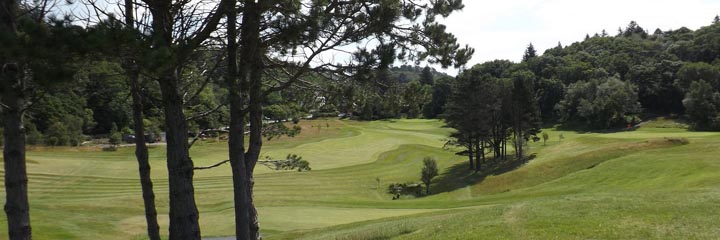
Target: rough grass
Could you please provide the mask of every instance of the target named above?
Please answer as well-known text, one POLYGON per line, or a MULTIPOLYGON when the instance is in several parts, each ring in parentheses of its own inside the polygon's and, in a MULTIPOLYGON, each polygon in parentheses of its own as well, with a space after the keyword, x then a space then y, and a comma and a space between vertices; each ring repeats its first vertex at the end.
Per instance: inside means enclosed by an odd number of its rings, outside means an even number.
MULTIPOLYGON (((466 170, 466 160, 440 148, 449 131, 436 120, 405 120, 362 122, 332 120, 302 121, 303 133, 295 138, 282 138, 266 142, 263 154, 281 158, 285 153, 296 153, 310 161, 313 172, 274 172, 259 165, 255 195, 261 219, 262 234, 268 239, 693 239, 720 239, 720 229, 716 226, 720 207, 720 134, 646 125, 636 131, 604 134, 592 133, 582 134, 545 128, 551 139, 546 143, 530 143, 530 149, 537 157, 511 171, 480 176, 466 170), (387 183, 417 181, 424 156, 435 157, 442 171, 432 187, 435 196, 393 201, 385 191, 387 183), (566 139, 558 140, 561 132, 566 139)), ((145 229, 137 170, 132 148, 121 148, 113 153, 84 148, 34 148, 28 154, 31 214, 35 239, 142 239, 145 229)), ((195 173, 195 185, 203 236, 226 236, 233 234, 232 184, 228 166, 195 173)), ((164 168, 164 147, 158 146, 150 152, 162 234, 167 235, 167 174, 164 168)), ((226 142, 199 142, 191 151, 196 165, 208 165, 227 158, 226 142)), ((0 218, 0 231, 5 231, 5 218, 0 218)))

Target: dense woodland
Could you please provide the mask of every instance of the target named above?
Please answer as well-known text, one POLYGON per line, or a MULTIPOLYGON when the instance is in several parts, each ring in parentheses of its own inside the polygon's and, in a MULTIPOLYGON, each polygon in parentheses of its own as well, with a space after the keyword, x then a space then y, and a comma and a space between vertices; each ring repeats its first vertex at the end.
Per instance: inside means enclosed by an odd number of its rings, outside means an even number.
POLYGON ((461 147, 460 155, 468 156, 469 167, 477 171, 490 171, 505 166, 524 162, 527 158, 524 149, 528 141, 539 141, 540 126, 544 123, 560 123, 560 127, 584 131, 604 131, 631 130, 644 119, 659 116, 670 116, 686 120, 694 130, 720 130, 720 23, 717 16, 712 24, 694 31, 684 28, 668 31, 656 30, 651 34, 633 21, 625 28, 620 28, 615 36, 610 36, 606 31, 586 37, 583 41, 564 47, 560 44, 539 56, 531 43, 526 49, 520 63, 498 60, 479 64, 463 72, 451 82, 449 90, 446 86, 438 85, 434 87, 433 99, 444 99, 445 104, 439 115, 451 127, 457 130, 447 145, 461 147), (508 141, 515 155, 508 159, 508 141))
POLYGON ((453 78, 423 64, 428 63, 443 67, 463 67, 473 54, 471 47, 461 47, 456 38, 434 19, 463 8, 461 1, 436 1, 420 4, 413 1, 309 1, 218 1, 212 9, 194 3, 163 0, 125 1, 118 17, 103 11, 88 11, 86 26, 71 17, 58 18, 44 1, 4 1, 0 7, 0 62, 2 66, 2 104, 8 223, 11 239, 26 239, 30 236, 24 155, 25 145, 76 146, 89 142, 119 143, 118 136, 134 134, 150 239, 159 239, 156 215, 145 142, 166 135, 170 196, 170 239, 198 239, 200 235, 192 181, 194 168, 188 151, 194 142, 189 137, 210 129, 229 129, 229 160, 235 186, 236 235, 241 239, 256 239, 259 235, 258 217, 252 202, 253 170, 258 161, 264 137, 296 134, 284 124, 270 121, 297 120, 304 117, 345 117, 362 120, 397 118, 441 118, 456 131, 448 144, 461 147, 475 170, 513 154, 515 159, 524 159, 523 145, 537 138, 542 123, 559 123, 567 127, 584 126, 582 130, 624 129, 655 115, 669 115, 688 120, 694 130, 720 130, 720 21, 716 16, 712 24, 694 31, 687 28, 649 31, 632 22, 613 35, 603 31, 567 46, 559 45, 540 54, 529 44, 520 63, 500 59, 470 67, 453 78), (316 63, 323 53, 350 47, 359 48, 350 54, 348 63, 316 63), (150 10, 143 15, 133 16, 136 9, 150 10))
MULTIPOLYGON (((563 47, 561 43, 539 55, 530 43, 520 63, 498 60, 477 65, 466 70, 455 79, 432 68, 406 65, 377 70, 363 79, 350 79, 338 81, 317 75, 305 77, 303 83, 269 94, 263 101, 266 120, 282 120, 312 116, 318 117, 341 115, 363 120, 391 118, 435 118, 444 113, 447 100, 460 81, 486 81, 475 79, 511 79, 520 72, 530 78, 534 97, 544 123, 564 123, 569 126, 590 126, 587 130, 616 129, 639 123, 645 118, 660 115, 670 115, 685 119, 697 130, 720 130, 720 103, 716 94, 720 85, 720 45, 720 26, 713 24, 694 31, 684 28, 667 31, 656 30, 652 34, 632 21, 626 28, 611 36, 604 32, 587 36, 586 40, 563 47)), ((71 83, 65 83, 44 92, 26 115, 27 140, 29 144, 60 145, 78 145, 95 137, 107 137, 114 125, 120 133, 131 134, 133 124, 130 92, 120 64, 112 61, 94 61, 82 65, 71 83)), ((188 122, 191 132, 228 126, 227 91, 222 88, 221 77, 222 63, 217 63, 218 55, 211 52, 189 66, 187 91, 196 91, 187 99, 185 108, 188 115, 203 115, 188 122)), ((147 131, 158 136, 164 129, 158 86, 147 81, 143 83, 144 121, 147 131)))

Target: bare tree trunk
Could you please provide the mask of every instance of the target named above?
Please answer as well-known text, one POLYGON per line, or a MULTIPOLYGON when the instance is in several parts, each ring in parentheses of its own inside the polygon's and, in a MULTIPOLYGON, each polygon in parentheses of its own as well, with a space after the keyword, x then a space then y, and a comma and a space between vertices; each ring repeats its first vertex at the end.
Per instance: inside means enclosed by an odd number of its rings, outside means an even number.
MULTIPOLYGON (((149 164, 148 153, 144 130, 142 93, 139 81, 139 72, 138 67, 129 52, 133 50, 128 49, 126 61, 123 65, 130 84, 132 99, 132 106, 134 126, 135 142, 135 153, 138 164, 140 179, 145 210, 145 214, 147 225, 148 238, 151 240, 160 240, 159 227, 157 219, 157 213, 155 205, 155 195, 153 189, 153 183, 151 179, 151 168, 149 164)), ((125 0, 125 23, 128 28, 134 28, 134 5, 133 0, 125 0)))
MULTIPOLYGON (((7 216, 9 240, 27 240, 31 239, 31 229, 29 213, 29 207, 27 187, 28 179, 26 169, 25 146, 25 135, 22 117, 25 104, 25 98, 22 90, 21 77, 18 76, 20 71, 17 65, 5 63, 2 67, 0 74, 0 82, 2 90, 3 117, 4 137, 3 157, 4 161, 6 200, 4 210, 7 216)), ((2 25, 6 24, 4 16, 2 25)))
POLYGON ((502 159, 505 160, 506 160, 507 154, 507 139, 504 137, 502 141, 502 159))
POLYGON ((128 73, 131 88, 133 105, 133 115, 135 139, 135 153, 139 168, 139 172, 146 217, 148 236, 150 240, 160 240, 159 227, 157 219, 157 213, 155 205, 155 195, 153 189, 153 183, 151 177, 151 168, 149 162, 144 129, 142 96, 137 71, 132 71, 128 73))
POLYGON ((248 208, 250 239, 259 239, 259 223, 256 209, 254 205, 253 196, 254 179, 253 172, 258 160, 262 146, 262 119, 263 115, 262 104, 263 93, 262 86, 262 71, 263 67, 260 42, 260 28, 261 14, 263 10, 260 4, 253 0, 246 0, 243 6, 243 19, 241 39, 241 65, 243 69, 240 71, 241 75, 248 87, 249 101, 248 108, 250 127, 249 146, 245 155, 245 159, 248 181, 245 189, 248 197, 248 208))
MULTIPOLYGON (((23 123, 23 113, 25 106, 25 99, 22 81, 23 77, 21 73, 23 72, 17 64, 6 62, 0 62, 0 100, 3 105, 2 113, 4 134, 3 159, 4 163, 6 202, 4 208, 7 217, 9 240, 28 240, 32 238, 29 211, 29 206, 27 186, 28 180, 26 167, 25 148, 25 135, 23 123)), ((16 35, 15 15, 17 7, 17 1, 0 1, 0 31, 16 35)))
POLYGON ((481 163, 482 165, 481 158, 481 153, 482 149, 480 147, 480 142, 479 138, 475 138, 473 141, 473 143, 475 146, 475 162, 476 160, 475 168, 475 172, 479 172, 481 169, 481 163))
MULTIPOLYGON (((244 130, 245 125, 244 118, 242 91, 244 87, 239 84, 238 78, 237 53, 238 49, 237 38, 237 14, 235 10, 235 4, 233 1, 231 8, 226 10, 227 17, 228 63, 228 70, 226 79, 229 90, 230 109, 229 150, 229 157, 232 169, 235 219, 235 231, 236 239, 250 239, 250 234, 249 227, 250 223, 248 210, 249 202, 249 198, 246 188, 248 180, 245 161, 244 130)), ((246 71, 246 66, 243 66, 243 75, 246 71)))
POLYGON ((480 149, 482 162, 486 162, 485 153, 485 140, 481 140, 480 143, 479 149, 480 149))
POLYGON ((247 164, 248 185, 247 189, 249 198, 249 210, 251 239, 259 239, 259 222, 256 209, 254 205, 253 197, 254 177, 254 169, 259 159, 262 146, 262 119, 263 115, 262 106, 262 96, 261 69, 253 69, 251 76, 249 109, 250 131, 249 148, 245 160, 247 164))
MULTIPOLYGON (((191 51, 187 45, 175 50, 169 59, 163 59, 164 63, 160 68, 158 79, 162 96, 165 120, 167 149, 167 160, 169 192, 169 240, 200 239, 199 214, 194 197, 193 176, 193 163, 189 156, 187 122, 183 110, 184 104, 179 85, 180 61, 184 59, 182 55, 191 51)), ((171 0, 156 0, 154 1, 146 1, 152 14, 153 44, 155 50, 168 50, 173 49, 173 25, 174 20, 171 0)))
POLYGON ((170 223, 170 239, 200 239, 200 230, 198 221, 199 217, 194 197, 193 176, 193 163, 189 156, 187 124, 183 110, 183 100, 181 95, 178 91, 178 76, 174 70, 161 75, 160 84, 165 115, 166 136, 167 144, 167 163, 169 183, 170 223))
POLYGON ((468 143, 467 148, 468 148, 469 164, 469 169, 475 169, 474 162, 474 152, 473 147, 472 140, 468 139, 468 143))

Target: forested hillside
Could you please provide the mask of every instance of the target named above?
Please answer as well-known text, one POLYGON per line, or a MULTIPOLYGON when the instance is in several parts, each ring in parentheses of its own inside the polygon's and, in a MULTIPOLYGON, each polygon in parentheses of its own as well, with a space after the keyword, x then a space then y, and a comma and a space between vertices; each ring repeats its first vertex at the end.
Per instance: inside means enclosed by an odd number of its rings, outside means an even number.
MULTIPOLYGON (((519 75, 532 80, 531 86, 543 120, 547 122, 558 122, 573 126, 582 125, 584 129, 601 129, 622 128, 639 123, 645 118, 661 115, 668 115, 686 118, 695 130, 720 130, 720 92, 720 24, 716 18, 713 24, 694 31, 684 28, 667 31, 656 30, 652 33, 633 22, 613 36, 604 31, 587 37, 582 41, 566 46, 559 45, 539 55, 531 43, 527 48, 520 63, 498 60, 477 65, 461 73, 462 78, 455 79, 455 91, 469 91, 467 87, 460 87, 463 81, 509 81, 519 75)), ((479 102, 469 105, 480 106, 495 101, 491 98, 478 98, 479 102)))
MULTIPOLYGON (((633 22, 612 36, 605 31, 587 36, 583 41, 564 46, 560 44, 539 54, 530 43, 520 63, 498 60, 474 66, 461 73, 485 79, 490 78, 506 79, 520 71, 531 74, 534 95, 544 122, 580 123, 595 129, 619 128, 638 123, 645 118, 658 115, 669 115, 686 118, 696 130, 720 130, 720 34, 720 24, 716 22, 695 31, 685 28, 665 31, 645 29, 633 22)), ((389 118, 436 118, 444 112, 446 100, 451 91, 452 78, 429 67, 403 65, 377 70, 361 79, 338 80, 339 76, 331 77, 317 75, 306 77, 306 81, 283 91, 272 93, 265 99, 266 117, 272 119, 285 119, 303 117, 314 112, 318 116, 336 116, 340 114, 366 120, 389 118)), ((88 139, 82 135, 110 134, 114 124, 118 131, 129 133, 133 125, 129 102, 132 98, 118 63, 98 61, 83 66, 75 82, 57 87, 44 93, 28 112, 28 143, 33 144, 62 145, 77 145, 88 139)), ((204 116, 190 121, 191 130, 222 127, 229 111, 223 102, 228 94, 220 87, 221 67, 204 66, 209 63, 223 65, 212 60, 213 54, 208 54, 204 60, 197 60, 187 74, 195 84, 186 86, 189 91, 196 90, 196 96, 188 97, 187 115, 200 114, 204 116)), ((159 87, 153 82, 146 80, 143 84, 144 98, 145 125, 153 134, 162 131, 162 115, 159 109, 159 87)))

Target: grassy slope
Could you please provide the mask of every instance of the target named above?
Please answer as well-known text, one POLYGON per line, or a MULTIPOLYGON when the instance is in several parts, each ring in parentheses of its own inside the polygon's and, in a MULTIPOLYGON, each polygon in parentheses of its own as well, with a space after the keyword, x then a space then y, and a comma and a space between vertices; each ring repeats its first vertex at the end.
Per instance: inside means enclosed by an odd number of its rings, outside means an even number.
MULTIPOLYGON (((566 140, 559 142, 555 131, 548 129, 551 139, 545 147, 540 143, 530 144, 539 157, 513 171, 483 178, 465 172, 465 160, 439 148, 448 131, 437 121, 417 120, 360 122, 332 121, 303 121, 303 134, 294 139, 284 138, 267 142, 264 155, 280 157, 288 153, 297 153, 311 162, 312 172, 272 172, 262 167, 258 168, 256 196, 264 234, 270 238, 289 239, 300 237, 311 239, 381 239, 397 237, 401 239, 532 238, 538 239, 557 238, 720 238, 720 229, 713 224, 718 219, 720 199, 720 135, 713 133, 695 133, 673 128, 642 127, 639 131, 608 134, 582 134, 563 132, 566 140), (439 194, 424 198, 393 201, 383 192, 389 182, 417 181, 422 157, 435 156, 443 172, 433 190, 439 194), (692 142, 688 145, 677 146, 655 139, 663 137, 686 137, 692 142)), ((43 149, 29 153, 30 193, 34 234, 39 239, 126 239, 131 235, 141 239, 144 231, 144 221, 135 161, 130 148, 115 152, 102 152, 72 149, 43 149)), ((232 235, 232 188, 227 166, 198 172, 195 179, 197 201, 201 212, 203 236, 232 235)), ((160 213, 165 213, 167 208, 167 185, 162 146, 152 150, 151 159, 160 213)), ((195 165, 207 165, 226 158, 226 143, 202 143, 192 149, 195 165)), ((161 215, 162 228, 167 230, 167 216, 161 215)), ((0 232, 7 226, 0 218, 0 232)))
MULTIPOLYGON (((517 239, 639 239, 720 239, 720 230, 717 226, 720 198, 720 137, 717 133, 693 133, 678 129, 643 128, 638 131, 607 134, 578 134, 564 132, 566 139, 561 143, 556 140, 557 132, 547 129, 555 139, 546 145, 532 144, 539 157, 517 170, 486 178, 481 182, 469 185, 472 199, 452 201, 451 205, 460 203, 478 207, 362 222, 309 231, 300 231, 284 235, 285 238, 326 239, 330 238, 341 239, 517 239), (665 137, 686 137, 692 142, 688 145, 677 146, 660 139, 665 137)), ((412 204, 447 197, 443 194, 407 203, 412 204)))

